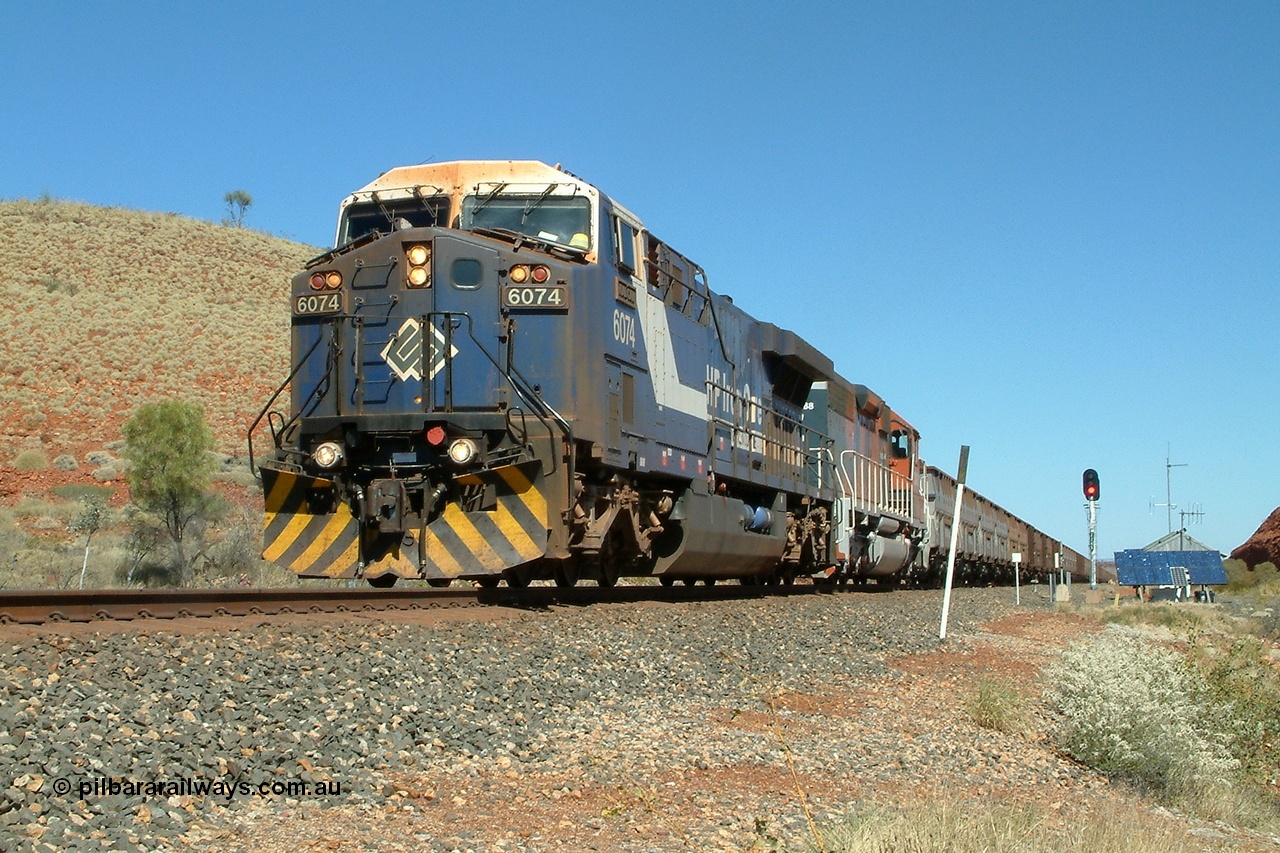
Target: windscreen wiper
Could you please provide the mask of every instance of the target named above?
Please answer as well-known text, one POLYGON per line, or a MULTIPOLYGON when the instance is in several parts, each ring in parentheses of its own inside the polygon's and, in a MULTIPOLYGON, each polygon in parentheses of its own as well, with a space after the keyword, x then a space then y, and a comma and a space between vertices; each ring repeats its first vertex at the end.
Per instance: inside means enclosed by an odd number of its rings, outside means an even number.
POLYGON ((503 190, 508 186, 508 182, 500 182, 495 185, 494 189, 480 199, 476 205, 470 212, 473 219, 476 213, 483 209, 503 190))
POLYGON ((521 224, 523 225, 529 214, 539 207, 545 200, 555 189, 560 184, 554 183, 550 183, 537 199, 533 200, 526 204, 522 211, 521 224))

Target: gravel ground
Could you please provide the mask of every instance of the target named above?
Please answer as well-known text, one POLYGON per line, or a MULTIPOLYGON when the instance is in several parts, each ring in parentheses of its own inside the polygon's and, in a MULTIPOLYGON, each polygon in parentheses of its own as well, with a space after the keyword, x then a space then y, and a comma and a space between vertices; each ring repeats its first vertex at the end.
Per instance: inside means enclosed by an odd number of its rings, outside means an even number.
POLYGON ((856 800, 937 796, 959 784, 975 796, 1030 797, 1070 810, 1081 797, 1110 796, 1105 781, 1054 754, 1033 731, 1010 735, 978 728, 959 706, 966 685, 983 672, 1001 672, 1033 692, 1041 653, 1063 645, 1083 620, 1050 614, 1044 602, 1014 610, 1009 590, 957 591, 947 644, 937 642, 939 593, 844 594, 724 603, 615 605, 537 613, 502 613, 480 622, 314 618, 169 630, 48 630, 7 639, 0 652, 0 850, 609 850, 613 851, 803 849, 810 818, 829 821, 856 800), (980 626, 1004 618, 1003 634, 980 626))

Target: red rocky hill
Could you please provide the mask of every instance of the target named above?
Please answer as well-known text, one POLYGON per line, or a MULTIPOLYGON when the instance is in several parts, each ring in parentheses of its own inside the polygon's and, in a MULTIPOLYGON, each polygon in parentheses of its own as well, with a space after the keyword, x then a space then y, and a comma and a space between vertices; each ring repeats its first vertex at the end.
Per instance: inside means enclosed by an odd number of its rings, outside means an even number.
POLYGON ((1276 508, 1248 540, 1231 552, 1230 558, 1241 560, 1252 567, 1264 562, 1269 562, 1280 566, 1280 508, 1276 508))

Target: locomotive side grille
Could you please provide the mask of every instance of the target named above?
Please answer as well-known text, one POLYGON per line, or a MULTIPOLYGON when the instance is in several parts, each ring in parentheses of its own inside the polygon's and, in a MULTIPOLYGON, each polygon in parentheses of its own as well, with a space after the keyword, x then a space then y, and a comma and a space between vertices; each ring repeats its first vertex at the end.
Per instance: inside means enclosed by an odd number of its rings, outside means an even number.
POLYGON ((536 559, 545 553, 547 542, 547 503, 541 487, 541 462, 533 461, 458 477, 454 482, 460 486, 493 487, 496 499, 493 510, 465 511, 458 503, 450 503, 441 515, 427 527, 422 544, 427 577, 455 577, 466 574, 492 573, 536 559))

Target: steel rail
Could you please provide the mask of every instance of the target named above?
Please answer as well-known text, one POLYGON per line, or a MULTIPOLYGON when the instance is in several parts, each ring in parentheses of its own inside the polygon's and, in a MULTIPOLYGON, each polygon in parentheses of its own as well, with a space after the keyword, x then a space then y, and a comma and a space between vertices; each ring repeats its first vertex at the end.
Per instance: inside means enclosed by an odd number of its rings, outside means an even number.
POLYGON ((615 588, 534 586, 526 588, 466 589, 426 589, 323 588, 143 590, 133 589, 0 591, 0 623, 35 624, 75 622, 162 620, 189 618, 268 616, 286 614, 400 611, 464 607, 494 606, 541 611, 556 606, 585 606, 604 603, 720 601, 836 591, 836 587, 801 585, 789 587, 737 586, 733 585, 664 587, 653 585, 620 586, 615 588))

